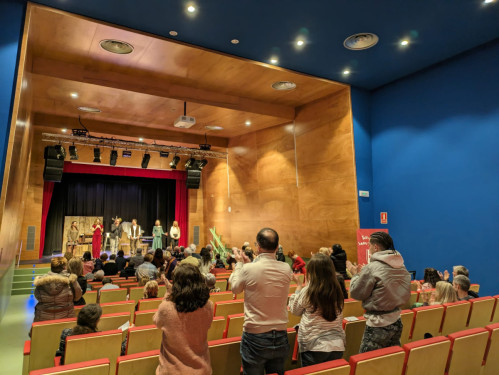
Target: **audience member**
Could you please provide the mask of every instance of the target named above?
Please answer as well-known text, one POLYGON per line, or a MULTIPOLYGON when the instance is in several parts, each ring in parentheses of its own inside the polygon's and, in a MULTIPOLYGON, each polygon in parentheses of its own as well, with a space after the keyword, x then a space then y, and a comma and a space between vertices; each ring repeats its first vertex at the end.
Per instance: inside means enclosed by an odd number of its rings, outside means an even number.
POLYGON ((441 281, 440 275, 439 275, 437 270, 433 268, 425 268, 424 273, 424 277, 422 286, 418 281, 418 289, 424 290, 428 289, 432 289, 436 288, 436 286, 437 282, 441 281))
MULTIPOLYGON (((467 277, 469 280, 469 272, 467 268, 461 265, 458 265, 453 267, 453 278, 457 277, 458 275, 462 275, 467 277)), ((449 279, 450 276, 448 271, 446 269, 443 276, 444 280, 449 282, 450 284, 451 282, 449 279)), ((471 297, 472 298, 479 298, 479 295, 475 292, 469 289, 468 293, 471 297)))
POLYGON ((153 318, 154 324, 163 331, 159 360, 159 365, 156 371, 156 375, 176 374, 203 375, 212 374, 207 338, 207 334, 213 320, 213 304, 209 299, 209 290, 202 275, 197 266, 189 264, 181 264, 173 274, 173 286, 165 279, 167 291, 164 299, 153 318))
POLYGON ((92 260, 92 255, 90 251, 86 251, 83 255, 83 274, 86 275, 89 273, 92 273, 94 268, 94 264, 92 260))
POLYGON ((163 252, 164 251, 160 248, 157 248, 154 253, 154 255, 152 263, 156 268, 162 268, 165 263, 163 252))
POLYGON ((144 275, 138 279, 138 286, 141 287, 145 287, 146 284, 150 281, 151 281, 149 276, 148 275, 144 275))
POLYGON ((106 262, 108 258, 108 257, 107 253, 103 252, 102 254, 101 252, 100 258, 96 259, 95 260, 95 264, 93 272, 95 272, 99 270, 103 270, 104 265, 106 262))
POLYGON ((74 302, 79 301, 82 295, 82 291, 77 279, 77 275, 66 273, 67 260, 63 257, 53 257, 51 260, 51 271, 44 275, 36 277, 34 281, 35 290, 34 295, 38 302, 35 307, 34 322, 49 320, 69 318, 74 317, 74 302))
POLYGON ((348 276, 346 271, 346 267, 347 255, 345 251, 342 247, 341 244, 334 244, 332 247, 332 252, 330 256, 334 264, 336 271, 342 275, 344 279, 348 279, 348 276))
POLYGON ((447 282, 443 281, 437 281, 435 291, 431 293, 421 293, 422 300, 424 306, 456 302, 458 298, 457 294, 452 285, 447 282))
POLYGON ((136 250, 136 255, 132 256, 129 261, 129 266, 134 268, 136 270, 140 265, 144 263, 144 257, 142 254, 142 248, 138 247, 136 250))
POLYGON ((294 273, 306 274, 306 264, 301 257, 296 254, 293 250, 290 250, 287 255, 293 262, 292 265, 293 274, 294 273))
POLYGON ((73 257, 73 253, 68 251, 66 251, 63 256, 64 256, 64 259, 65 257, 67 261, 69 264, 69 262, 73 257))
POLYGON ((104 277, 102 281, 103 286, 99 289, 99 296, 101 291, 106 290, 119 289, 119 286, 114 284, 113 283, 112 279, 108 277, 104 277))
POLYGON ((283 252, 283 248, 280 244, 276 253, 276 258, 277 260, 282 262, 286 262, 285 257, 283 252))
POLYGON ((206 280, 206 283, 209 289, 209 293, 211 294, 213 293, 217 293, 221 291, 220 288, 215 287, 216 283, 216 278, 214 274, 208 273, 204 275, 206 280))
POLYGON ((457 294, 458 300, 461 301, 465 301, 476 297, 471 296, 469 293, 470 286, 470 282, 469 278, 463 275, 456 275, 453 279, 452 285, 457 294))
POLYGON ((157 281, 153 280, 151 280, 146 283, 144 287, 144 292, 143 299, 157 298, 158 296, 159 287, 157 281))
POLYGON ((255 258, 254 253, 251 247, 248 246, 247 245, 243 251, 247 258, 252 262, 254 259, 255 258))
POLYGON ((118 267, 118 271, 120 271, 120 272, 124 270, 128 261, 124 256, 124 252, 123 250, 119 250, 117 253, 117 257, 115 261, 118 267))
POLYGON ((221 258, 220 254, 216 254, 215 257, 216 259, 215 268, 225 269, 225 265, 222 259, 221 258))
POLYGON ((102 282, 103 279, 105 275, 103 270, 99 270, 94 273, 94 277, 93 282, 102 282))
POLYGON ((199 263, 199 267, 200 271, 203 275, 209 273, 213 266, 211 254, 209 250, 205 248, 202 248, 200 252, 201 259, 200 259, 199 263))
MULTIPOLYGON (((200 260, 201 260, 201 255, 197 253, 196 254, 197 246, 194 244, 192 244, 188 246, 192 251, 192 256, 197 259, 200 260)), ((184 253, 185 255, 185 250, 184 253)))
POLYGON ((410 285, 411 277, 405 267, 401 254, 395 250, 392 238, 385 232, 373 232, 369 240, 370 263, 362 267, 347 262, 347 267, 353 276, 350 285, 350 293, 351 297, 362 301, 362 305, 366 311, 366 325, 360 349, 360 353, 392 346, 400 346, 400 338, 402 330, 402 323, 400 317, 400 306, 407 302, 410 296, 410 285))
POLYGON ((78 258, 73 257, 73 258, 69 260, 67 268, 68 273, 77 275, 77 281, 82 291, 82 295, 80 299, 74 302, 74 305, 85 305, 86 302, 83 296, 86 292, 87 288, 87 281, 83 274, 83 262, 78 258))
POLYGON ((295 293, 290 296, 288 306, 292 314, 301 316, 298 339, 301 363, 302 367, 342 358, 345 347, 345 334, 342 327, 343 315, 344 297, 337 279, 333 262, 328 254, 315 254, 307 265, 307 275, 308 285, 304 286, 297 274, 292 275, 298 285, 295 293))
POLYGON ((165 267, 164 265, 165 270, 164 272, 166 279, 171 280, 172 280, 172 275, 177 265, 177 258, 173 257, 169 250, 167 251, 165 255, 165 267))
POLYGON ((227 251, 226 256, 226 261, 229 270, 233 270, 237 262, 236 260, 229 251, 227 251))
POLYGON ((154 280, 157 278, 158 274, 158 269, 151 263, 153 259, 153 255, 149 254, 147 254, 142 258, 144 258, 144 262, 139 266, 138 266, 136 271, 137 281, 146 276, 149 277, 149 280, 154 280))
POLYGON ((118 274, 119 270, 118 271, 118 266, 116 263, 116 254, 111 254, 109 258, 109 260, 105 265, 104 263, 103 269, 106 276, 113 276, 118 274))
POLYGON ((192 256, 192 249, 189 247, 188 247, 184 249, 184 259, 179 263, 182 264, 191 264, 197 267, 199 267, 199 260, 196 258, 192 256))
POLYGON ((183 251, 185 250, 180 250, 182 249, 178 246, 175 246, 172 254, 176 259, 178 263, 184 259, 183 251))
POLYGON ((234 271, 229 279, 233 293, 238 294, 244 291, 244 306, 245 316, 240 350, 244 374, 266 374, 276 373, 282 375, 284 371, 284 365, 289 349, 287 334, 287 302, 289 290, 289 284, 292 278, 292 272, 287 264, 277 261, 275 257, 279 242, 279 237, 275 230, 268 228, 263 228, 258 234, 256 240, 259 255, 254 262, 250 261, 243 251, 236 249, 234 256, 237 262, 234 271))

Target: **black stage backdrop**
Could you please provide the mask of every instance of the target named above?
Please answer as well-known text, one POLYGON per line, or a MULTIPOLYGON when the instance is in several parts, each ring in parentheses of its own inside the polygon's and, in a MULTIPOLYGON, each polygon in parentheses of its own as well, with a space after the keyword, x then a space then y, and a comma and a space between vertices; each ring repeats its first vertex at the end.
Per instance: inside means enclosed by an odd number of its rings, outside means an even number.
POLYGON ((175 180, 101 175, 65 173, 61 182, 55 184, 47 218, 44 249, 43 255, 51 255, 55 251, 60 251, 65 216, 103 216, 104 231, 109 233, 112 223, 112 218, 117 215, 125 221, 130 221, 136 217, 145 235, 151 236, 155 220, 159 219, 165 231, 169 230, 175 216, 175 200, 176 184, 175 180))

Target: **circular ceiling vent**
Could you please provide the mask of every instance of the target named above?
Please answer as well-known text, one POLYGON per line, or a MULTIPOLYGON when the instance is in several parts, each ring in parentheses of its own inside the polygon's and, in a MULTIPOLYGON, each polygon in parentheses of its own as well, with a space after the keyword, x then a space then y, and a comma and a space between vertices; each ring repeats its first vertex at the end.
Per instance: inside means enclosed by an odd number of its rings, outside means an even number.
POLYGON ((134 48, 132 45, 126 42, 115 40, 109 39, 105 39, 100 42, 100 46, 105 50, 112 53, 121 54, 128 54, 132 52, 134 48))
POLYGON ((281 91, 292 90, 296 88, 296 84, 294 82, 288 81, 277 81, 272 84, 272 88, 276 90, 281 91))
POLYGON ((345 48, 352 50, 362 50, 367 49, 372 47, 378 43, 379 39, 377 35, 372 33, 360 33, 349 36, 345 39, 343 44, 345 48))

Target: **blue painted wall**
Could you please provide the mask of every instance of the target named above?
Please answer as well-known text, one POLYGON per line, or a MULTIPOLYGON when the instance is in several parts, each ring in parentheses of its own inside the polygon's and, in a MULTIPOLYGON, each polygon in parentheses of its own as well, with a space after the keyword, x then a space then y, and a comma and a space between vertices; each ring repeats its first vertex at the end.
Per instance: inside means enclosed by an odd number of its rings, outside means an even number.
POLYGON ((360 228, 373 228, 374 223, 373 220, 373 181, 371 135, 370 120, 370 103, 371 97, 369 92, 361 89, 351 88, 351 97, 353 121, 356 165, 357 185, 357 190, 370 191, 370 197, 358 197, 359 210, 360 228))
POLYGON ((12 106, 14 98, 16 78, 16 71, 18 60, 18 54, 21 42, 25 11, 25 1, 5 0, 0 2, 0 102, 0 180, 2 182, 5 165, 5 160, 9 135, 12 106))
POLYGON ((481 284, 480 295, 499 294, 499 253, 498 249, 499 211, 499 42, 379 89, 371 94, 371 123, 373 179, 373 212, 375 225, 379 226, 379 211, 388 211, 388 227, 398 249, 403 253, 408 269, 416 270, 420 278, 425 267, 431 266, 441 270, 451 270, 453 265, 462 264, 469 268, 471 281, 481 284))

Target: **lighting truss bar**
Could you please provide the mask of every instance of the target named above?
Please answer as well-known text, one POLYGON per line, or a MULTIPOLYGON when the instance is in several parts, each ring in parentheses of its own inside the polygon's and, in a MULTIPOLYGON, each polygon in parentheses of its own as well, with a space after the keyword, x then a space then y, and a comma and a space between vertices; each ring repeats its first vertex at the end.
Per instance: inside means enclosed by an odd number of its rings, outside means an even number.
POLYGON ((60 134, 42 133, 42 142, 77 144, 85 146, 95 146, 103 148, 119 148, 128 150, 132 150, 156 152, 167 152, 178 155, 185 155, 202 158, 207 158, 222 159, 226 160, 227 156, 227 152, 222 152, 185 147, 143 143, 116 139, 92 137, 88 137, 84 138, 76 136, 60 134))

